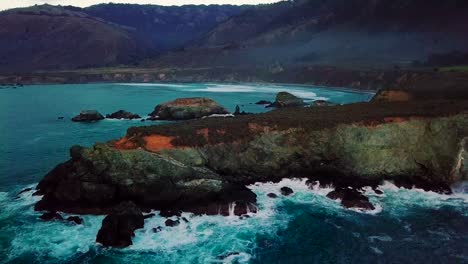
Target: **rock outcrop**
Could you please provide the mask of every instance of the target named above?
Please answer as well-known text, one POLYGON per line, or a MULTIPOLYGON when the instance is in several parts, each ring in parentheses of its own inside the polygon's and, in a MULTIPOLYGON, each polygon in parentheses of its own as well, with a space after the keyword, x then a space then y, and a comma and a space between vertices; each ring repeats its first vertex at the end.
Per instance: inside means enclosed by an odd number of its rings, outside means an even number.
POLYGON ((111 114, 107 114, 106 117, 106 118, 111 119, 139 119, 142 117, 137 114, 134 114, 130 112, 122 110, 120 110, 111 114))
POLYGON ((102 120, 104 119, 104 116, 97 111, 95 110, 83 110, 85 111, 81 111, 80 114, 72 118, 72 121, 77 122, 92 122, 102 120))
POLYGON ((270 107, 282 108, 286 107, 300 107, 305 105, 304 101, 300 98, 290 93, 286 92, 279 92, 276 97, 276 101, 266 107, 270 107))
POLYGON ((173 101, 168 102, 157 105, 152 113, 148 114, 154 119, 163 120, 184 120, 195 119, 216 114, 228 114, 229 111, 214 101, 210 99, 206 98, 181 98, 173 101))
POLYGON ((96 241, 106 247, 116 247, 120 248, 132 245, 132 238, 136 229, 143 228, 144 224, 144 217, 140 209, 132 202, 123 202, 114 208, 110 214, 103 219, 102 226, 97 235, 96 241))

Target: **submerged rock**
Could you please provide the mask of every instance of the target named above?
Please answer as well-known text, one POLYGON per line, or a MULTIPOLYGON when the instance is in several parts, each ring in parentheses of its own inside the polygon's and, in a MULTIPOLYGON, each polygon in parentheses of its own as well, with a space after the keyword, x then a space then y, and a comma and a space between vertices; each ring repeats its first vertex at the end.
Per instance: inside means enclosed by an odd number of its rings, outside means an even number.
POLYGON ((369 201, 368 197, 364 196, 362 193, 355 189, 350 187, 340 187, 326 195, 329 198, 335 200, 340 199, 343 206, 347 208, 354 208, 366 210, 373 210, 376 208, 369 201))
POLYGON ((287 196, 288 196, 294 193, 294 192, 291 188, 287 187, 282 187, 280 190, 282 195, 287 196))
POLYGON ((111 119, 139 119, 142 117, 137 114, 133 114, 133 113, 122 110, 120 110, 111 114, 107 114, 106 117, 106 118, 111 119))
POLYGON ((132 238, 136 229, 143 228, 144 224, 144 217, 141 210, 132 202, 123 202, 114 208, 110 214, 104 218, 101 229, 98 232, 96 241, 106 247, 114 247, 123 248, 132 245, 132 238))
POLYGON ((45 221, 58 220, 63 220, 63 218, 59 213, 55 212, 47 212, 40 216, 40 219, 45 221))
POLYGON ((81 111, 79 115, 72 118, 72 121, 77 122, 90 122, 102 120, 104 119, 104 116, 97 111, 95 110, 83 110, 85 111, 81 111))
POLYGON ((269 193, 266 195, 270 198, 277 198, 277 195, 273 193, 269 193))
POLYGON ((304 101, 300 98, 290 93, 286 92, 279 92, 276 97, 276 101, 266 107, 270 107, 282 108, 286 107, 298 107, 303 106, 305 105, 304 101))
POLYGON ((66 220, 70 222, 72 222, 76 224, 78 224, 78 225, 83 223, 83 219, 77 216, 71 216, 66 219, 66 220))
POLYGON ((210 99, 206 98, 180 98, 173 101, 168 102, 157 105, 152 113, 148 114, 151 116, 151 120, 157 119, 158 120, 182 120, 195 119, 216 114, 229 114, 229 111, 214 101, 210 99))

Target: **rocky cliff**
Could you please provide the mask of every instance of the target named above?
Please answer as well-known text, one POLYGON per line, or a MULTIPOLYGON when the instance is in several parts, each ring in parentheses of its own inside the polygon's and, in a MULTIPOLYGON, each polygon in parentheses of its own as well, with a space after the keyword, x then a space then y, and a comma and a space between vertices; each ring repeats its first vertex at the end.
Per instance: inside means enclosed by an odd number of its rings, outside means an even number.
POLYGON ((272 181, 290 177, 305 177, 335 184, 361 187, 365 185, 375 186, 384 179, 392 180, 405 186, 415 185, 427 189, 444 192, 450 191, 448 185, 466 178, 466 167, 463 162, 468 134, 468 105, 465 101, 457 102, 443 101, 418 103, 372 103, 341 106, 299 108, 278 110, 265 114, 226 119, 214 119, 198 120, 166 125, 130 128, 124 138, 89 148, 72 147, 70 160, 57 166, 38 185, 38 193, 45 195, 35 208, 39 210, 58 210, 80 213, 107 213, 107 209, 123 201, 131 200, 143 208, 178 209, 200 213, 228 213, 229 203, 244 204, 236 209, 238 214, 254 210, 255 196, 243 186, 260 181, 272 181))

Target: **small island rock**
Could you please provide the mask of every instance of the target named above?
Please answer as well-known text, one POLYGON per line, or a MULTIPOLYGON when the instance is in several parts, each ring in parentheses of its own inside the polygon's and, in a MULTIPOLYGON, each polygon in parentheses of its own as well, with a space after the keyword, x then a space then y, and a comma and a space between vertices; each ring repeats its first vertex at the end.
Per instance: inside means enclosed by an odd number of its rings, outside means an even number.
POLYGON ((173 101, 168 102, 157 105, 152 113, 148 114, 151 116, 150 120, 184 120, 195 119, 216 114, 229 114, 229 111, 222 106, 216 102, 210 99, 206 98, 180 98, 173 101))
POLYGON ((300 98, 290 93, 286 92, 279 92, 276 97, 276 98, 275 102, 265 107, 274 107, 278 108, 291 107, 298 107, 303 106, 305 105, 304 101, 300 98))
POLYGON ((72 121, 77 122, 90 122, 102 120, 104 119, 104 116, 97 111, 95 110, 83 110, 85 111, 81 111, 80 114, 72 118, 72 121))
POLYGON ((133 114, 135 113, 128 112, 124 110, 120 110, 111 114, 108 114, 107 113, 106 118, 111 119, 139 119, 142 117, 137 114, 133 114))

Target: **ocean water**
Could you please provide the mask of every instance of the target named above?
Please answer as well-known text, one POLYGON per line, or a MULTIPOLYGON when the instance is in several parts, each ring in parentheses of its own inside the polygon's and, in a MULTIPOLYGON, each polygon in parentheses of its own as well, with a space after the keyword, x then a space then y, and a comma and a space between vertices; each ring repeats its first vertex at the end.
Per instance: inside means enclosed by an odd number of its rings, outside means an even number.
POLYGON ((365 190, 377 209, 371 212, 361 212, 342 208, 339 203, 325 197, 334 187, 308 189, 304 179, 286 179, 278 183, 258 183, 247 187, 257 194, 259 211, 248 218, 213 216, 197 216, 187 213, 182 214, 189 220, 176 227, 163 227, 166 219, 157 215, 145 220, 145 228, 136 231, 132 246, 125 249, 104 249, 94 242, 104 216, 83 216, 85 225, 74 225, 62 222, 43 222, 38 219, 40 212, 34 212, 33 205, 40 197, 32 196, 33 191, 17 194, 22 189, 35 186, 44 175, 58 163, 68 159, 68 148, 74 144, 89 146, 96 142, 102 142, 122 136, 130 126, 151 124, 149 122, 114 120, 106 120, 92 124, 73 123, 69 119, 83 109, 96 109, 104 114, 123 109, 145 116, 156 104, 179 97, 204 96, 212 98, 232 110, 238 103, 244 111, 261 112, 268 110, 253 103, 261 99, 272 100, 278 91, 287 90, 307 100, 324 99, 339 103, 348 103, 368 100, 371 95, 303 86, 284 85, 156 84, 91 84, 83 85, 26 86, 16 89, 0 89, 0 263, 468 263, 468 197, 466 183, 458 186, 454 195, 442 195, 415 189, 411 190, 401 189, 388 182, 382 184, 383 195, 377 195, 371 189, 365 190), (294 195, 286 197, 279 195, 282 186, 292 187, 294 195), (278 199, 267 198, 267 193, 278 193, 278 199), (162 232, 154 233, 152 228, 163 226, 162 232), (65 116, 64 120, 58 120, 57 116, 65 116))

